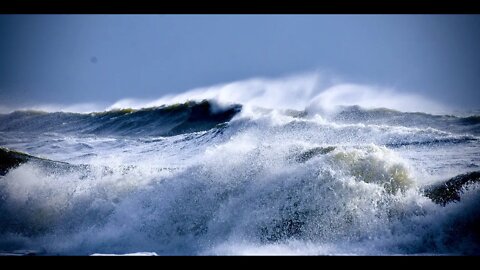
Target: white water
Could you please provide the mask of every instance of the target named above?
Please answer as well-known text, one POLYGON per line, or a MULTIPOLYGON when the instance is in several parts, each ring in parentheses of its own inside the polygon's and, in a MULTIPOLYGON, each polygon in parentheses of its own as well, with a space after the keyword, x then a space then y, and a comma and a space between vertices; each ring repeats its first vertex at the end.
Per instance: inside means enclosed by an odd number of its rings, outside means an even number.
MULTIPOLYGON (((21 249, 42 250, 47 254, 134 254, 138 255, 199 254, 442 254, 480 254, 480 247, 477 230, 480 203, 478 186, 472 186, 463 193, 461 201, 442 207, 423 195, 422 188, 465 172, 478 170, 480 163, 479 135, 440 119, 432 127, 429 116, 404 115, 408 121, 399 123, 397 118, 383 118, 373 123, 335 120, 336 105, 346 105, 357 100, 365 103, 377 94, 382 93, 381 103, 396 95, 365 89, 364 98, 344 99, 354 86, 317 92, 319 83, 315 80, 293 78, 264 85, 263 80, 253 80, 241 86, 257 90, 249 94, 234 96, 239 86, 235 83, 210 89, 197 90, 175 97, 168 97, 147 105, 179 101, 186 98, 215 97, 222 103, 231 98, 245 102, 244 109, 220 133, 217 129, 169 137, 103 136, 50 133, 34 134, 10 131, 1 133, 1 145, 41 157, 76 164, 88 164, 88 168, 65 171, 40 166, 34 163, 25 163, 0 177, 0 250, 8 251, 21 249), (281 110, 263 110, 256 107, 266 103, 275 108, 307 108, 308 117, 296 118, 281 110), (302 154, 317 147, 336 147, 332 151, 302 159, 302 154), (276 99, 269 99, 279 88, 289 92, 293 84, 299 88, 293 97, 279 95, 276 99), (337 100, 347 100, 347 104, 338 104, 337 100)), ((392 102, 393 108, 422 103, 422 98, 404 96, 392 102)), ((370 104, 377 107, 379 101, 370 104)))

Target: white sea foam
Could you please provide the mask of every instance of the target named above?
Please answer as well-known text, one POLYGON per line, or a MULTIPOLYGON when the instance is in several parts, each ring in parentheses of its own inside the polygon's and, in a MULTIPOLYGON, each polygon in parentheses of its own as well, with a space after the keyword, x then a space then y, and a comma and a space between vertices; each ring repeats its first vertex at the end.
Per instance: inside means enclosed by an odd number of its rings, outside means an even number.
MULTIPOLYGON (((477 210, 472 206, 460 205, 443 208, 422 195, 419 189, 425 176, 411 160, 404 158, 395 151, 379 145, 395 135, 399 141, 413 136, 429 138, 452 135, 434 130, 381 126, 332 124, 325 120, 297 119, 276 113, 263 114, 254 120, 239 119, 232 122, 222 135, 210 137, 209 132, 200 133, 195 136, 186 135, 146 140, 109 139, 100 143, 88 138, 97 155, 83 159, 92 166, 88 170, 58 171, 28 163, 10 171, 2 180, 0 186, 5 202, 0 210, 13 220, 2 220, 9 230, 28 228, 32 233, 26 239, 5 231, 0 242, 2 248, 15 246, 44 249, 49 253, 72 254, 127 254, 147 250, 163 255, 178 254, 383 254, 438 252, 476 253, 467 249, 468 236, 461 236, 450 247, 445 244, 452 237, 445 226, 452 223, 459 224, 466 213, 461 215, 456 212, 466 206, 472 214, 477 210), (334 145, 333 151, 298 159, 308 150, 334 145), (438 224, 430 228, 432 222, 438 224)), ((475 205, 475 192, 463 203, 475 205)), ((83 140, 70 137, 69 143, 83 140)))
POLYGON ((127 100, 116 103, 109 108, 154 106, 194 99, 215 98, 220 106, 229 103, 243 103, 243 111, 227 124, 204 131, 167 136, 146 137, 128 133, 124 136, 69 133, 37 133, 2 131, 2 145, 43 157, 77 164, 69 169, 32 161, 12 169, 0 179, 0 250, 36 249, 51 254, 111 255, 232 254, 274 255, 325 254, 480 254, 480 244, 475 235, 479 216, 478 185, 473 185, 464 191, 461 201, 443 206, 436 204, 422 193, 424 187, 480 166, 479 144, 474 122, 471 126, 453 118, 385 111, 379 110, 380 116, 360 110, 346 111, 346 118, 336 118, 331 114, 341 105, 380 106, 403 110, 434 110, 440 107, 417 96, 400 94, 381 88, 325 81, 318 73, 279 79, 255 79, 193 90, 181 95, 165 97, 156 101, 127 100), (306 109, 314 114, 302 115, 285 109, 306 109))

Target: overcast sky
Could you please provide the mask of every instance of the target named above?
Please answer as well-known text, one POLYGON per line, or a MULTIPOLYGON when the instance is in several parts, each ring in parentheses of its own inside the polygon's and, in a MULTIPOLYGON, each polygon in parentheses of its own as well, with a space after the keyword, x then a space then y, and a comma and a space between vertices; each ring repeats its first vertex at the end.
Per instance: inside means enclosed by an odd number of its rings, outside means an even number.
POLYGON ((480 108, 480 16, 473 15, 291 15, 56 15, 0 15, 0 105, 7 106, 48 103, 72 104, 86 102, 112 102, 124 98, 158 98, 165 94, 182 92, 193 88, 256 77, 276 77, 318 70, 339 76, 348 82, 393 87, 399 91, 415 93, 455 106, 476 109, 480 108))

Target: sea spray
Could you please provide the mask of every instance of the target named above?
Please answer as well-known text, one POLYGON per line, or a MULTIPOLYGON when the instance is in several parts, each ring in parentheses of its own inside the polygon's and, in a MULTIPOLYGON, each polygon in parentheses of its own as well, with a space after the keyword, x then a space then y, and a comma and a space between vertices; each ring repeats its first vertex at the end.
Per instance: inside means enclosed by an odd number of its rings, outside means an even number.
POLYGON ((22 249, 44 250, 46 254, 121 254, 152 252, 160 254, 479 254, 478 219, 478 187, 474 184, 460 194, 460 201, 443 206, 432 201, 423 191, 427 185, 447 180, 451 176, 477 169, 480 163, 477 125, 460 117, 405 113, 397 111, 356 107, 345 107, 332 116, 304 111, 229 105, 200 115, 191 115, 191 103, 177 106, 137 110, 116 110, 99 114, 85 114, 18 112, 2 116, 0 123, 2 145, 49 160, 71 164, 68 168, 30 161, 11 168, 0 179, 0 249, 6 251, 22 249), (166 108, 175 113, 165 118, 155 118, 150 115, 166 108), (183 127, 177 134, 156 133, 166 127, 183 127), (226 119, 217 115, 232 110, 226 119))

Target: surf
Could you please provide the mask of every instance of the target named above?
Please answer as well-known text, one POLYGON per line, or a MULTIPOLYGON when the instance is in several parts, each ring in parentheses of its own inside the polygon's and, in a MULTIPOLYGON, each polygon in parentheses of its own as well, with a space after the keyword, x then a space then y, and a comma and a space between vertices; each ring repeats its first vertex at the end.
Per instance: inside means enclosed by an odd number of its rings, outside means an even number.
POLYGON ((138 108, 118 108, 101 112, 83 113, 20 111, 0 115, 0 251, 12 254, 19 250, 34 250, 38 254, 86 255, 93 254, 155 254, 160 255, 225 254, 480 254, 478 228, 480 151, 477 116, 440 115, 423 112, 404 112, 390 108, 367 108, 359 106, 340 106, 331 111, 315 110, 308 106, 289 109, 200 99, 180 103, 138 108))

